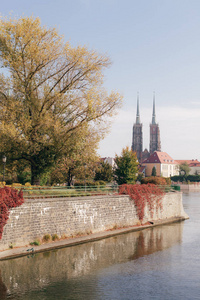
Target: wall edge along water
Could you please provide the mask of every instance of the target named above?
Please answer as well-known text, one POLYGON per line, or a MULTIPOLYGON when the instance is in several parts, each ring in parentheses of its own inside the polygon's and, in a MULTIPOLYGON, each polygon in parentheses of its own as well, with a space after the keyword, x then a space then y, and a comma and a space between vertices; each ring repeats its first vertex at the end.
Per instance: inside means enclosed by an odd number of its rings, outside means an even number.
POLYGON ((51 243, 34 246, 32 251, 36 252, 47 251, 52 249, 66 247, 97 240, 132 231, 141 230, 151 227, 184 220, 188 218, 183 208, 181 192, 172 192, 167 194, 163 197, 162 204, 162 208, 158 209, 154 208, 153 215, 146 206, 143 223, 147 226, 138 226, 140 222, 137 215, 137 211, 133 201, 127 195, 119 195, 88 197, 66 198, 52 198, 26 200, 22 206, 11 209, 10 216, 8 222, 4 228, 3 236, 0 242, 0 260, 29 254, 30 243, 37 239, 41 238, 46 234, 62 236, 68 238, 51 243), (14 249, 8 249, 11 244, 14 249))

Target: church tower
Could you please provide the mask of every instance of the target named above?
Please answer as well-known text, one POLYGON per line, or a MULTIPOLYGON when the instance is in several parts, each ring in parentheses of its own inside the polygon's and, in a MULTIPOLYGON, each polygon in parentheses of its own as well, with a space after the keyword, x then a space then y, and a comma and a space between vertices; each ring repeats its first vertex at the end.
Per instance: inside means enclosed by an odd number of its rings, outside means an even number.
POLYGON ((139 103, 139 95, 137 95, 137 109, 136 118, 136 122, 133 126, 132 146, 132 151, 135 152, 136 152, 139 163, 142 159, 143 143, 142 125, 142 123, 140 123, 139 103))
POLYGON ((153 99, 153 106, 152 123, 150 125, 150 155, 155 151, 161 151, 160 131, 159 126, 156 122, 155 105, 155 94, 154 92, 153 99))

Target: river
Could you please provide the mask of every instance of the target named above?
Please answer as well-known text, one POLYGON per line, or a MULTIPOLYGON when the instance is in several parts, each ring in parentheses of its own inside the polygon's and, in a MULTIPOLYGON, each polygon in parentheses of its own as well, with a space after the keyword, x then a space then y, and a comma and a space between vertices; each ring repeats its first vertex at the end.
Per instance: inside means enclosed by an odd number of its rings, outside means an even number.
POLYGON ((181 299, 200 299, 200 193, 183 194, 183 201, 185 212, 189 215, 190 219, 186 221, 130 233, 98 241, 58 250, 0 262, 0 300, 10 299, 17 300, 58 300, 62 299, 77 300, 105 300, 160 299, 164 300, 181 299))

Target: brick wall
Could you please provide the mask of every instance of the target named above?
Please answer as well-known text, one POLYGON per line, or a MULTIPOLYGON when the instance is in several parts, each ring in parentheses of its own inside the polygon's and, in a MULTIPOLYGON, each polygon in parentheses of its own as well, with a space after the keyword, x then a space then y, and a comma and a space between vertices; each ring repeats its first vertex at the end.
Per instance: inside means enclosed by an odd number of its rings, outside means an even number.
MULTIPOLYGON (((63 198, 41 199, 28 199, 22 206, 11 209, 8 222, 4 228, 3 236, 0 242, 0 250, 7 249, 11 243, 15 246, 27 245, 32 241, 38 238, 42 238, 46 234, 53 234, 69 236, 85 233, 91 233, 103 231, 115 227, 120 227, 138 224, 138 219, 136 209, 132 200, 127 196, 95 196, 97 197, 63 198)), ((163 210, 159 212, 154 213, 153 220, 184 216, 184 212, 182 206, 182 193, 168 193, 163 200, 163 210)), ((146 210, 145 220, 151 220, 150 213, 146 210)))

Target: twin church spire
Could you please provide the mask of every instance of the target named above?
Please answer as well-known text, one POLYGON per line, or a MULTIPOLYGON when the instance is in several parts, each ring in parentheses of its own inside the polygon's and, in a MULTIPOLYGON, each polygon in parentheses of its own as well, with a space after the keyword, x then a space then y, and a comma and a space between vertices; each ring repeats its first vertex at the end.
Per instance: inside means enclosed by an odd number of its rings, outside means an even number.
POLYGON ((140 124, 140 119, 139 106, 139 93, 137 93, 137 107, 136 120, 136 124, 140 124))
MULTIPOLYGON (((136 124, 140 124, 140 119, 139 104, 139 93, 137 93, 137 107, 136 120, 136 124)), ((155 107, 155 93, 154 91, 153 98, 153 107, 152 120, 152 124, 156 124, 156 120, 155 107)))
POLYGON ((142 123, 140 123, 139 101, 139 94, 137 94, 137 105, 136 122, 133 127, 132 148, 133 151, 136 152, 137 156, 139 162, 141 162, 148 158, 154 151, 161 151, 160 133, 159 126, 156 122, 155 105, 155 93, 154 91, 153 98, 153 105, 152 122, 150 125, 150 145, 149 152, 146 148, 143 152, 143 138, 142 127, 142 123))
POLYGON ((154 91, 153 98, 153 109, 152 120, 152 124, 156 124, 156 120, 155 109, 155 93, 154 91))

